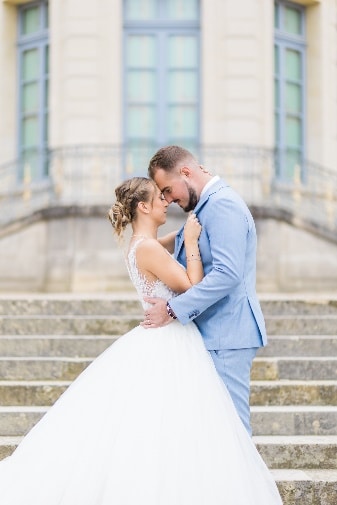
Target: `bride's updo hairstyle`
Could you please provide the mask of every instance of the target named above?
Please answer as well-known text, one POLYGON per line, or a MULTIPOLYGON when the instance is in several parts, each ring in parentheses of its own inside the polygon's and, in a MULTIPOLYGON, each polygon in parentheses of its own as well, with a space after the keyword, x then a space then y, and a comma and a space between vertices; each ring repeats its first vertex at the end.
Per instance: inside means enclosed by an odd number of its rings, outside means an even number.
POLYGON ((115 189, 116 201, 109 210, 108 217, 118 237, 121 237, 127 225, 136 219, 136 210, 139 202, 149 202, 153 199, 155 184, 151 179, 143 177, 135 177, 125 181, 115 189))

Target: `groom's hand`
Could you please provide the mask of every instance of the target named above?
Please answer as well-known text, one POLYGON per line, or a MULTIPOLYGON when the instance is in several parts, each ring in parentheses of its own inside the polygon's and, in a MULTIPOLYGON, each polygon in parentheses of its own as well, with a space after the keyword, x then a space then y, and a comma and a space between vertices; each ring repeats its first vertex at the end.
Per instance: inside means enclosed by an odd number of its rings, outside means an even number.
POLYGON ((166 325, 172 322, 173 319, 168 315, 166 305, 167 301, 161 298, 156 298, 144 297, 144 301, 152 305, 145 312, 144 316, 144 320, 139 324, 147 329, 150 328, 155 328, 166 325))

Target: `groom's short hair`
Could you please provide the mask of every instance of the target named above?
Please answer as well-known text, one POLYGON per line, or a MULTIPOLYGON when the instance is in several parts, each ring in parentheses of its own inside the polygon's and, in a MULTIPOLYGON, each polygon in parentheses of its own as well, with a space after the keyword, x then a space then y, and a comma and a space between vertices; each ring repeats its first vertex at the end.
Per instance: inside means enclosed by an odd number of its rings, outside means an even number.
POLYGON ((184 148, 179 146, 174 145, 171 145, 160 148, 151 159, 149 163, 148 174, 150 178, 153 178, 158 168, 168 172, 172 171, 178 163, 186 159, 190 159, 194 157, 191 152, 184 148))

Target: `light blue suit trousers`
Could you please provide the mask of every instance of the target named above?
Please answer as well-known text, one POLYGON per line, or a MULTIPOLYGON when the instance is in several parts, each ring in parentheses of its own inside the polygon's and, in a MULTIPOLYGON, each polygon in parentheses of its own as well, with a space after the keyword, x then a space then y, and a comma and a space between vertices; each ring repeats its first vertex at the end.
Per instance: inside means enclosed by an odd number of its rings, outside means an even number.
POLYGON ((235 349, 209 350, 210 354, 214 362, 216 369, 227 388, 230 394, 240 418, 249 434, 251 435, 252 431, 250 423, 250 410, 249 406, 250 388, 250 374, 252 362, 256 355, 257 348, 251 348, 247 349, 235 349))

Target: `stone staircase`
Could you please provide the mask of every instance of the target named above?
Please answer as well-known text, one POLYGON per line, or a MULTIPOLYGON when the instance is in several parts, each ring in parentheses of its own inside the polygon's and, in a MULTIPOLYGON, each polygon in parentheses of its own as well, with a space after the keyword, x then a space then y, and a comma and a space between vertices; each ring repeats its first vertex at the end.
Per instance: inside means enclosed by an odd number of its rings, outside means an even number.
MULTIPOLYGON (((255 442, 259 451, 276 478, 285 505, 337 505, 337 298, 308 298, 269 296, 261 298, 269 336, 269 345, 260 351, 254 362, 251 385, 252 422, 255 442)), ((86 296, 66 295, 47 295, 0 297, 0 459, 12 453, 24 434, 34 425, 76 377, 94 358, 119 337, 139 322, 141 309, 133 293, 122 293, 117 295, 86 296)))

